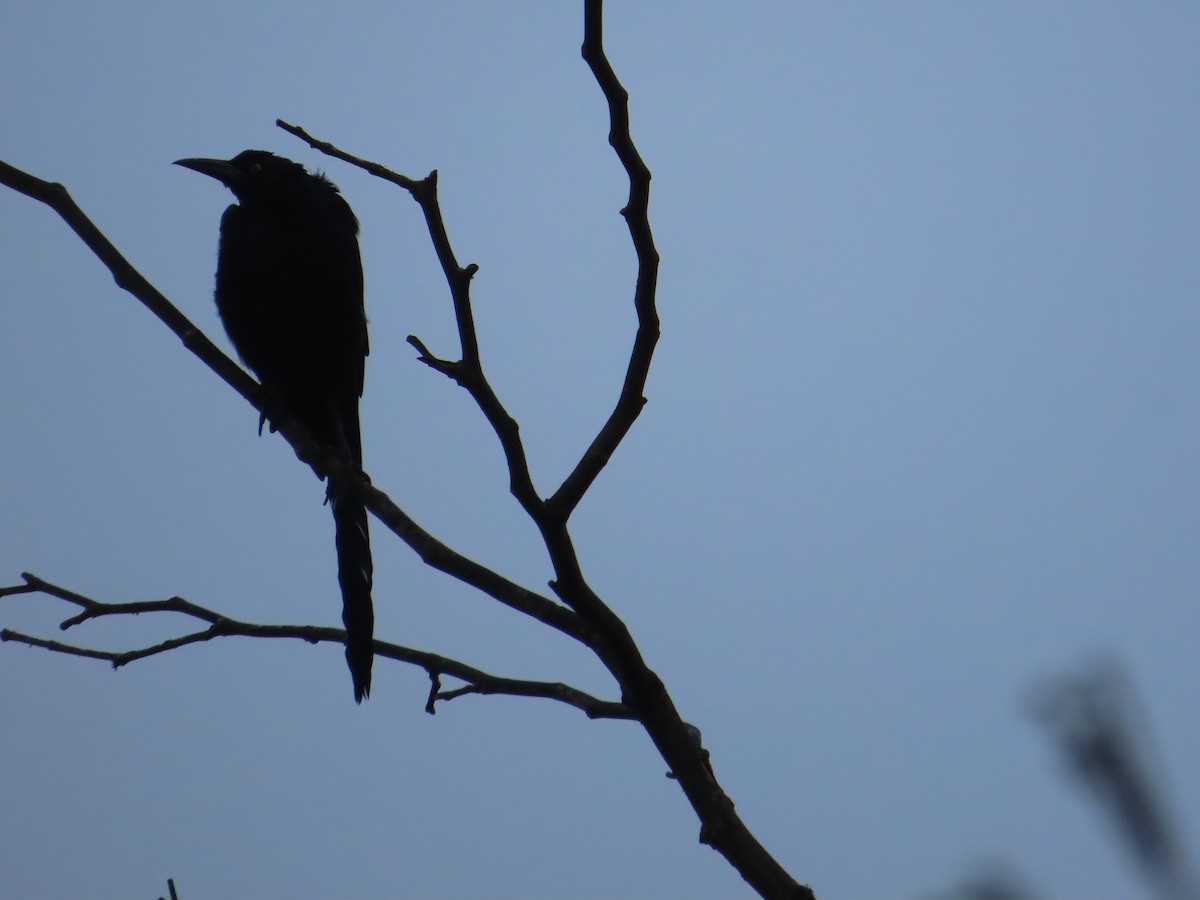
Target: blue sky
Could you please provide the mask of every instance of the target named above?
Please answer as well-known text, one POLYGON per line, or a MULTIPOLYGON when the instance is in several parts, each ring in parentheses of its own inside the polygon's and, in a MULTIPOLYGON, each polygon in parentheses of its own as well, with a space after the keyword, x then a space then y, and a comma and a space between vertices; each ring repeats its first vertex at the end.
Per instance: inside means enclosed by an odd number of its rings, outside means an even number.
MULTIPOLYGON (((718 776, 761 841, 823 898, 917 897, 992 865, 1008 865, 1044 897, 1137 897, 1145 893, 1089 801, 1068 779, 1026 710, 1033 686, 1108 652, 1121 659, 1143 698, 1172 806, 1192 847, 1200 835, 1200 740, 1198 390, 1200 9, 1185 3, 662 4, 611 3, 606 47, 631 96, 634 136, 653 173, 651 217, 663 261, 658 299, 664 327, 644 414, 572 520, 586 575, 626 621, 711 751, 718 776)), ((619 215, 627 187, 608 146, 604 103, 580 58, 580 4, 9 3, 0 40, 1 159, 63 184, 140 270, 226 348, 211 299, 217 225, 229 193, 169 162, 261 146, 328 172, 360 216, 372 342, 363 407, 365 464, 374 481, 446 543, 536 590, 551 576, 533 531, 510 498, 497 442, 464 392, 414 360, 409 332, 446 357, 455 353, 452 309, 416 205, 402 192, 310 151, 272 125, 277 116, 414 177, 439 169, 444 214, 460 259, 480 264, 473 292, 486 370, 521 427, 540 489, 555 488, 615 401, 633 332, 633 256, 619 215)), ((697 842, 694 816, 643 733, 534 700, 464 698, 427 717, 422 672, 380 663, 371 700, 357 709, 338 649, 242 639, 186 649, 118 671, 9 644, 0 647, 1 897, 154 897, 173 876, 186 897, 729 897, 749 894, 732 869, 697 842)), ((4 414, 0 583, 26 570, 103 599, 181 596, 253 621, 336 624, 339 616, 330 520, 319 485, 278 437, 255 438, 256 416, 113 281, 52 212, 0 191, 0 407, 4 414)), ((612 697, 604 671, 575 647, 433 572, 375 528, 378 634, 516 676, 561 680, 612 697)), ((95 624, 72 639, 110 648, 159 640, 182 627, 170 619, 95 624)), ((27 596, 2 602, 3 625, 53 636, 65 607, 27 596)))

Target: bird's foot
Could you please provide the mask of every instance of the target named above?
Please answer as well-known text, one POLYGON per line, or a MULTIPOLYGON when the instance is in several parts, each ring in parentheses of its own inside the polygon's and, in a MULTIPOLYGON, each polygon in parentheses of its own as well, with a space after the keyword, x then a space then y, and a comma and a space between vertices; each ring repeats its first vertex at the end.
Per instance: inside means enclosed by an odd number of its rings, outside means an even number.
MULTIPOLYGON (((260 385, 257 397, 259 403, 260 413, 258 428, 258 433, 261 438, 264 424, 267 424, 279 407, 279 393, 276 388, 265 385, 260 385)), ((270 432, 275 433, 276 429, 275 425, 270 423, 270 432)))

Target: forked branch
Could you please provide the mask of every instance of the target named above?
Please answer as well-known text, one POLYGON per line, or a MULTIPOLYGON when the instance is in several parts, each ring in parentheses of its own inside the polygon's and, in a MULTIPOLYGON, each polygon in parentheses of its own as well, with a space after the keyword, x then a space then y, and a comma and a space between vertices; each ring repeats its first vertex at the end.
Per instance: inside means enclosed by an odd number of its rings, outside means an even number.
POLYGON ((612 412, 570 474, 548 500, 536 494, 517 424, 503 407, 483 372, 474 326, 469 289, 474 266, 460 267, 450 245, 437 198, 436 171, 423 180, 408 178, 310 136, 304 129, 280 121, 278 125, 324 153, 351 163, 410 192, 421 207, 452 296, 462 347, 461 360, 448 360, 433 355, 419 338, 409 337, 424 363, 461 384, 472 396, 498 436, 508 464, 511 491, 540 531, 556 574, 551 589, 593 631, 590 645, 620 684, 623 700, 644 726, 701 820, 701 840, 721 852, 759 893, 768 897, 813 897, 810 889, 797 883, 759 843, 736 814, 733 803, 719 786, 697 730, 684 723, 659 677, 647 665, 626 625, 586 582, 567 525, 569 517, 632 426, 646 402, 643 394, 659 333, 656 294, 659 259, 648 218, 650 174, 631 137, 627 95, 604 52, 601 0, 586 0, 582 54, 608 102, 610 141, 629 178, 629 197, 623 211, 638 262, 633 301, 639 323, 620 396, 612 412))
MULTIPOLYGON (((548 499, 537 494, 517 423, 504 407, 484 374, 471 305, 470 286, 476 265, 461 266, 451 246, 438 201, 437 172, 416 180, 348 153, 282 120, 276 124, 320 151, 357 166, 410 192, 421 208, 452 299, 461 345, 460 360, 436 357, 417 336, 408 337, 423 363, 455 380, 469 392, 498 436, 509 470, 511 491, 541 533, 555 574, 551 586, 561 603, 521 587, 449 548, 420 527, 362 473, 349 471, 343 460, 319 447, 291 421, 274 422, 307 464, 361 493, 366 506, 429 564, 589 646, 612 673, 622 692, 621 702, 600 700, 563 684, 502 678, 447 658, 376 640, 375 653, 424 668, 430 679, 429 712, 436 702, 475 693, 543 697, 572 705, 597 718, 634 718, 644 726, 700 820, 700 840, 718 850, 763 897, 812 898, 812 891, 796 882, 749 832, 718 783, 698 731, 683 721, 659 677, 648 667, 627 627, 586 582, 568 528, 568 519, 623 440, 645 405, 644 391, 660 328, 655 299, 659 261, 648 217, 650 173, 630 134, 628 98, 603 49, 602 0, 585 0, 582 54, 607 100, 610 142, 627 174, 630 192, 623 210, 638 263, 632 300, 638 325, 620 394, 612 411, 566 479, 548 499), (463 686, 442 689, 443 675, 461 679, 463 686)), ((79 605, 83 610, 63 627, 101 616, 172 610, 207 624, 205 628, 158 645, 122 653, 92 650, 4 631, 1 637, 58 652, 104 659, 117 665, 220 636, 284 637, 309 641, 345 641, 341 629, 300 626, 257 625, 235 621, 180 598, 107 605, 27 576, 25 585, 0 590, 0 596, 40 591, 79 605)), ((141 300, 194 352, 258 408, 257 385, 136 272, 73 203, 64 189, 0 163, 0 181, 53 207, 109 267, 118 283, 141 300)))

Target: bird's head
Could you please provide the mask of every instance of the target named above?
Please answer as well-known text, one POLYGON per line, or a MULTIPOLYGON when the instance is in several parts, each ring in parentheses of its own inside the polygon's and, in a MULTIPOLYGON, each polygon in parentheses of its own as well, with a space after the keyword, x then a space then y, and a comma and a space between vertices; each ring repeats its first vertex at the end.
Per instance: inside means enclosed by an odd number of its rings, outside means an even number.
POLYGON ((289 187, 310 178, 321 178, 309 174, 301 164, 262 150, 246 150, 228 160, 202 158, 187 158, 178 160, 173 163, 217 179, 230 189, 242 203, 252 202, 261 197, 274 196, 288 191, 289 187))

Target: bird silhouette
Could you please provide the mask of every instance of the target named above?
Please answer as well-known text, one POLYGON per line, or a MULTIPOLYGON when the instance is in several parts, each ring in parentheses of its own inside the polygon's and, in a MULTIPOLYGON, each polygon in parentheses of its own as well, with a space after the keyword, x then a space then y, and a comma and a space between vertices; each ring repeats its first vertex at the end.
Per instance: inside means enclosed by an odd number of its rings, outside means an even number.
MULTIPOLYGON (((232 191, 238 202, 228 207, 221 218, 215 300, 224 328, 241 358, 257 375, 263 388, 264 417, 283 411, 301 424, 314 440, 341 453, 357 470, 362 467, 359 403, 364 385, 365 359, 369 352, 357 218, 334 184, 322 175, 309 173, 302 165, 263 150, 247 150, 228 160, 189 158, 174 163, 217 179, 232 191)), ((356 703, 369 695, 373 657, 372 564, 366 510, 357 492, 331 483, 327 495, 332 507, 346 638, 346 658, 352 676, 356 703)))

